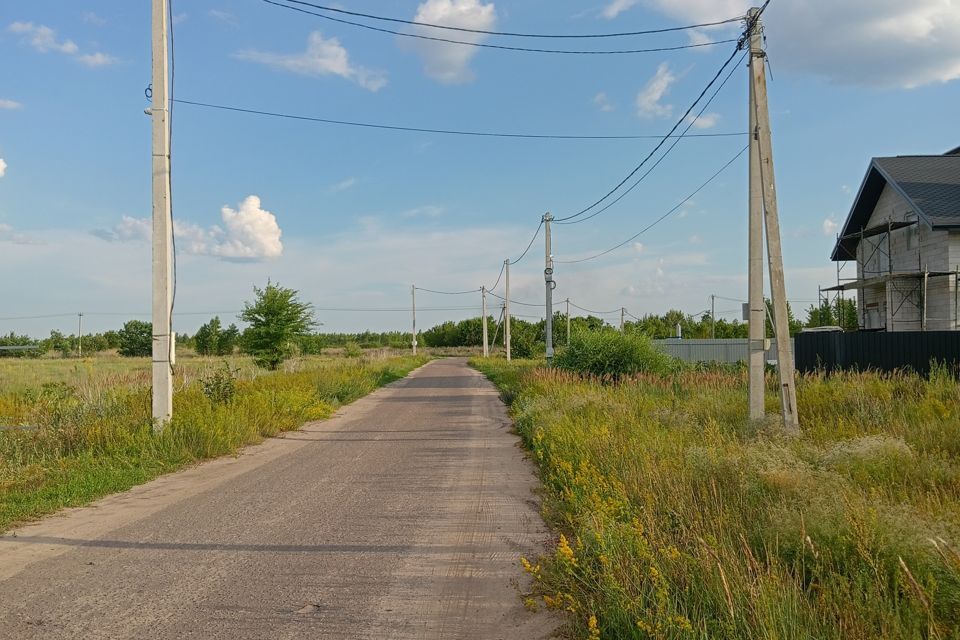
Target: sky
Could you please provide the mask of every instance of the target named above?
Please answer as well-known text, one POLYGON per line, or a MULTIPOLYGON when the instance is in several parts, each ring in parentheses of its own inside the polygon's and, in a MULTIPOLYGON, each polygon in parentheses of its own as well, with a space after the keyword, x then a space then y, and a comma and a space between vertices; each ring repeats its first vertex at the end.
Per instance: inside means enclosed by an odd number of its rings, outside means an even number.
MULTIPOLYGON (((651 152, 659 140, 561 140, 451 136, 342 126, 216 110, 178 103, 173 112, 173 196, 177 251, 176 331, 192 332, 216 312, 228 322, 267 280, 299 290, 327 331, 408 329, 411 285, 449 292, 494 285, 504 260, 519 257, 546 211, 559 218, 577 212, 605 195, 651 152)), ((0 331, 45 336, 53 329, 71 333, 83 311, 85 332, 115 328, 131 317, 150 319, 151 128, 145 91, 151 78, 149 1, 36 0, 0 5, 0 331)), ((403 38, 341 24, 255 0, 173 0, 174 98, 311 117, 426 128, 564 135, 665 135, 734 50, 730 44, 630 55, 559 55, 508 51, 403 38)), ((828 256, 872 156, 942 153, 960 144, 955 110, 960 98, 960 0, 773 0, 764 15, 770 71, 769 98, 788 296, 799 316, 838 275, 828 256)), ((625 308, 636 316, 676 309, 700 315, 711 297, 746 298, 747 159, 743 155, 673 214, 621 248, 593 261, 556 265, 554 299, 601 311, 625 308)), ((484 30, 568 34, 634 31, 704 23, 742 15, 752 3, 739 0, 422 0, 340 0, 337 7, 391 17, 484 30)), ((579 225, 553 225, 553 253, 558 261, 588 257, 633 236, 681 202, 743 149, 745 135, 686 138, 635 189, 607 211, 579 225)), ((741 27, 735 25, 604 40, 537 40, 445 33, 471 42, 553 48, 658 48, 736 38, 741 27)), ((690 133, 744 133, 747 129, 747 70, 741 63, 690 133)), ((447 296, 418 292, 418 326, 478 315, 481 295, 447 296)), ((519 302, 542 303, 544 250, 541 235, 525 259, 511 268, 511 297, 519 302)), ((718 317, 739 317, 737 302, 717 301, 718 317)), ((516 305, 514 314, 540 316, 543 309, 516 305)), ((358 19, 386 29, 435 31, 358 19)))

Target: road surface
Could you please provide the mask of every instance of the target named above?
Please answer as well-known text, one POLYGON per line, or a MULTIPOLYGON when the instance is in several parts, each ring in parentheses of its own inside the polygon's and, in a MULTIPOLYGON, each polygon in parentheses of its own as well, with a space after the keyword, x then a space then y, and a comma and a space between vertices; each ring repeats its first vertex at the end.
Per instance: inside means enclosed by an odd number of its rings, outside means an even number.
POLYGON ((553 637, 557 619, 524 611, 517 587, 526 583, 517 563, 521 555, 536 556, 548 536, 538 513, 533 468, 524 458, 494 388, 462 360, 442 360, 429 363, 406 378, 346 407, 335 417, 245 450, 241 456, 209 462, 78 509, 74 509, 0 536, 0 637, 12 638, 287 638, 451 638, 532 639, 553 637))

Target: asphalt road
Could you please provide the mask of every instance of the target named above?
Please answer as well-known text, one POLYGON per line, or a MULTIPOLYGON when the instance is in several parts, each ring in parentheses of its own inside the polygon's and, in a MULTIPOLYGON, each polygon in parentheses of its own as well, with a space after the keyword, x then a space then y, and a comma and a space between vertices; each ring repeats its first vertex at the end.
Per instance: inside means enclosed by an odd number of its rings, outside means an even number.
POLYGON ((336 417, 248 449, 239 457, 217 460, 162 478, 84 508, 70 510, 0 537, 0 638, 371 638, 477 638, 532 639, 553 637, 557 619, 524 611, 517 589, 526 582, 518 563, 520 555, 536 556, 548 536, 539 515, 532 466, 523 456, 493 386, 459 359, 432 362, 409 376, 343 409, 336 417))

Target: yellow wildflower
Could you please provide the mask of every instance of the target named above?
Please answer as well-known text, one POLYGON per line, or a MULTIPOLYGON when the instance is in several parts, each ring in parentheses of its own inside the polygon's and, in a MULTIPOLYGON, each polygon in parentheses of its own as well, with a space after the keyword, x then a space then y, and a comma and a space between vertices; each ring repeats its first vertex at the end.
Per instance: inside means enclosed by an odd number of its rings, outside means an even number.
POLYGON ((597 619, 595 615, 591 615, 588 621, 589 640, 600 640, 600 631, 598 625, 597 619))

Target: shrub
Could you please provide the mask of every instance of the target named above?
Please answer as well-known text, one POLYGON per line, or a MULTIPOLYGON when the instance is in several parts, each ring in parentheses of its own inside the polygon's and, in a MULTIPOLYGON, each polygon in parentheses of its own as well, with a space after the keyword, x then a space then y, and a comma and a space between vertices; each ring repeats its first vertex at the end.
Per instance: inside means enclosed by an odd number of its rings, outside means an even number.
POLYGON ((136 320, 130 320, 124 324, 123 328, 119 333, 119 355, 129 357, 143 357, 150 356, 152 351, 152 324, 148 322, 136 320))
POLYGON ((268 282, 264 289, 254 288, 256 300, 252 303, 246 303, 240 318, 250 324, 243 336, 243 345, 246 351, 253 356, 255 362, 258 366, 272 370, 276 370, 282 362, 293 356, 297 351, 297 341, 307 334, 315 324, 311 304, 300 302, 297 291, 268 282))
POLYGON ((679 370, 681 366, 679 361, 668 356, 656 348, 648 337, 641 334, 625 334, 608 330, 597 332, 582 332, 571 337, 570 345, 560 350, 555 359, 555 364, 558 368, 578 373, 618 379, 623 376, 641 373, 667 374, 679 370))
POLYGON ((360 357, 362 354, 362 350, 358 343, 350 342, 345 345, 344 350, 344 355, 347 357, 360 357))
POLYGON ((232 369, 228 363, 224 362, 222 367, 199 378, 204 395, 214 404, 229 404, 233 399, 236 393, 235 377, 240 369, 232 369))

